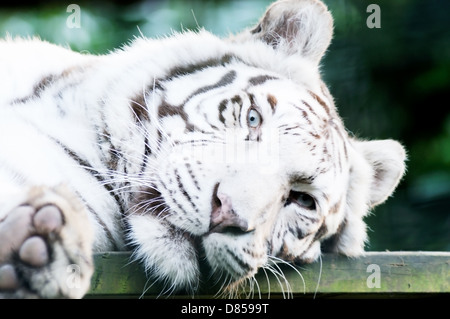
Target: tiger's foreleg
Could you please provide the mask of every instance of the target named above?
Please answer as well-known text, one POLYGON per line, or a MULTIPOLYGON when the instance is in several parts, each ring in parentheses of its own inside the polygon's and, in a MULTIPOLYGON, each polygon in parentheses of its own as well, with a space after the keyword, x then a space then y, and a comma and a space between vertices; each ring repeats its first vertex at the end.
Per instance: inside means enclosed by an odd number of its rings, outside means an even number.
POLYGON ((5 213, 0 214, 0 298, 80 298, 88 291, 93 270, 92 248, 93 242, 93 231, 88 220, 86 208, 72 191, 62 185, 55 188, 41 187, 34 187, 25 195, 24 199, 16 204, 5 213))

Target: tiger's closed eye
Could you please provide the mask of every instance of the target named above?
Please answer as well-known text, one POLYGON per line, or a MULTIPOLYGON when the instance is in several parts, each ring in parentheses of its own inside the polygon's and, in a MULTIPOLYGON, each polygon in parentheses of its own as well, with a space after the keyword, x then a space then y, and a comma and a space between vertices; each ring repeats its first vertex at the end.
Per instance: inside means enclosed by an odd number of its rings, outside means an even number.
POLYGON ((289 194, 289 196, 286 202, 286 206, 292 203, 294 203, 303 208, 310 210, 315 210, 316 208, 316 203, 313 197, 306 193, 291 190, 289 194))

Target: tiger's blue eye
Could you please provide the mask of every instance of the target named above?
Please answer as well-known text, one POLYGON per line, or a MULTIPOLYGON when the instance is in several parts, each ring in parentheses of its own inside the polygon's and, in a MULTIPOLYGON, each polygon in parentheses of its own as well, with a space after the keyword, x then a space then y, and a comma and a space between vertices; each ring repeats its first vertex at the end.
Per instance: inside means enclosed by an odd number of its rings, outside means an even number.
POLYGON ((254 109, 250 109, 248 113, 247 119, 249 127, 253 128, 257 128, 260 126, 262 119, 260 113, 254 109))

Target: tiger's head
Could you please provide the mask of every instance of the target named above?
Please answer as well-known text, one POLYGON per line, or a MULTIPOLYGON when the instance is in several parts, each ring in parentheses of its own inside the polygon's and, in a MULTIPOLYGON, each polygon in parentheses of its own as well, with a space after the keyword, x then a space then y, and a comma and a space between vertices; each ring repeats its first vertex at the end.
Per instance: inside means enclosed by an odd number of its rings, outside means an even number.
POLYGON ((168 59, 175 61, 164 77, 155 78, 143 99, 149 111, 148 120, 153 123, 149 129, 147 174, 149 181, 136 198, 134 218, 130 220, 133 241, 147 243, 137 248, 137 253, 155 273, 175 287, 197 287, 200 275, 200 264, 204 262, 212 273, 222 276, 227 283, 238 282, 251 277, 273 258, 296 262, 311 262, 317 259, 323 249, 351 256, 362 254, 367 237, 364 218, 370 209, 383 202, 390 196, 404 173, 405 150, 398 142, 391 140, 361 141, 349 136, 336 110, 333 99, 320 76, 319 64, 332 39, 333 19, 324 4, 315 0, 288 0, 277 2, 270 6, 256 27, 226 39, 219 39, 205 31, 182 33, 164 41, 168 59))

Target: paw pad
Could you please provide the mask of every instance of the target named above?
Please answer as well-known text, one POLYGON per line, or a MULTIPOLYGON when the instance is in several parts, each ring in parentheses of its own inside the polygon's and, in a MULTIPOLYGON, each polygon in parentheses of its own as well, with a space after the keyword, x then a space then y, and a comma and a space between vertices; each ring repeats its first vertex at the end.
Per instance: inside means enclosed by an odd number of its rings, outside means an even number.
POLYGON ((40 187, 34 187, 29 190, 27 201, 20 204, 10 211, 0 219, 0 298, 81 298, 88 290, 93 272, 92 247, 94 238, 94 234, 88 219, 88 210, 71 190, 62 185, 54 188, 40 187), (67 272, 68 266, 73 264, 78 266, 77 285, 68 285, 68 281, 73 275, 67 272))
POLYGON ((17 275, 12 265, 8 264, 0 267, 0 290, 13 290, 18 288, 19 284, 18 280, 17 275))
POLYGON ((20 248, 19 252, 19 256, 22 262, 24 262, 31 266, 36 267, 41 267, 48 263, 49 258, 47 247, 45 242, 42 237, 37 236, 33 236, 25 240, 25 241, 20 248))
POLYGON ((34 215, 33 222, 35 229, 38 234, 48 234, 52 232, 56 232, 60 230, 63 224, 62 215, 59 209, 55 206, 51 205, 48 205, 43 207, 34 215))

